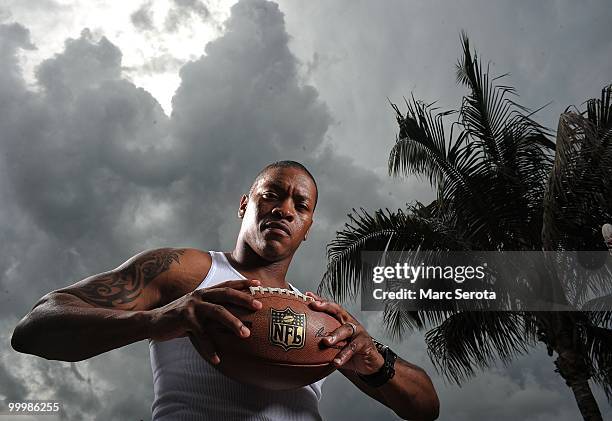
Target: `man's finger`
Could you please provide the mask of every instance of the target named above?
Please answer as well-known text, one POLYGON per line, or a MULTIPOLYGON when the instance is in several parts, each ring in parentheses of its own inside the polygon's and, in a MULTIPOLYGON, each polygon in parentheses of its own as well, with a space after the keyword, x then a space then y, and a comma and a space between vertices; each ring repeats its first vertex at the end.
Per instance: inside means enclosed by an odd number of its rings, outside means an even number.
POLYGON ((209 303, 205 303, 204 305, 198 306, 197 311, 198 315, 203 319, 220 323, 222 325, 228 328, 239 336, 243 338, 250 336, 250 331, 242 322, 223 306, 219 304, 209 303))
POLYGON ((354 331, 350 324, 346 323, 336 329, 327 336, 324 339, 326 345, 332 345, 344 340, 348 340, 352 338, 357 334, 356 330, 354 331))
POLYGON ((195 348, 202 357, 212 364, 218 364, 220 361, 219 355, 215 352, 214 347, 201 326, 195 315, 195 310, 192 310, 187 313, 186 317, 189 325, 187 334, 195 348))
POLYGON ((252 286, 260 286, 262 281, 255 279, 248 279, 246 280, 232 280, 223 282, 215 285, 205 289, 213 289, 226 287, 239 290, 243 290, 247 289, 252 286))
POLYGON ((188 336, 194 347, 203 358, 211 364, 216 365, 220 363, 220 359, 218 355, 215 351, 211 343, 203 332, 198 333, 189 333, 188 336))
POLYGON ((337 304, 332 302, 324 301, 323 302, 319 301, 314 301, 307 304, 312 308, 318 311, 322 311, 334 316, 340 321, 342 322, 344 321, 343 314, 343 309, 337 304))
POLYGON ((256 310, 262 307, 261 301, 256 300, 254 296, 249 293, 228 287, 221 287, 219 288, 212 288, 201 293, 202 301, 220 304, 232 304, 247 308, 247 309, 256 310))
POLYGON ((313 298, 318 301, 324 301, 326 300, 316 294, 312 292, 309 291, 304 294, 313 298))
POLYGON ((333 362, 336 367, 340 367, 349 361, 358 351, 361 347, 356 341, 352 341, 343 348, 336 356, 333 361, 333 362))

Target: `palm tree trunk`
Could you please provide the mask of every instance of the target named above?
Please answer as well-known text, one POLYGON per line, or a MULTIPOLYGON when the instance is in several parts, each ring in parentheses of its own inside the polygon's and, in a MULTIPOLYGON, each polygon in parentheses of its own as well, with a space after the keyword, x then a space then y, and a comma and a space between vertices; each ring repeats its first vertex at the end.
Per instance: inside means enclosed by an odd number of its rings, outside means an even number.
MULTIPOLYGON (((580 313, 564 312, 543 312, 536 317, 537 323, 545 334, 541 340, 546 344, 551 356, 553 350, 557 352, 558 358, 554 361, 558 371, 572 391, 583 419, 587 421, 603 421, 599 407, 593 395, 588 381, 591 376, 590 370, 585 360, 587 357, 576 333, 577 323, 583 317, 580 313)), ((554 302, 561 303, 562 296, 555 295, 558 291, 555 287, 559 286, 556 272, 553 267, 548 273, 550 283, 543 284, 550 287, 554 302)))
POLYGON ((584 363, 581 356, 572 350, 559 351, 559 355, 555 362, 558 371, 572 391, 584 420, 587 421, 602 421, 603 419, 597 403, 592 393, 588 380, 590 376, 588 369, 584 363))

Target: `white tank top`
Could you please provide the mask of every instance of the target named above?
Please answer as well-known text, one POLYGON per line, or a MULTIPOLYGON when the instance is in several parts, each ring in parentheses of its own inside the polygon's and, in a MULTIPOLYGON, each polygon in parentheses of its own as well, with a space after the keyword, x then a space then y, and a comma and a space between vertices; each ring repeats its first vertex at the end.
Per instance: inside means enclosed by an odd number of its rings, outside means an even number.
MULTIPOLYGON (((150 356, 153 375, 154 391, 154 400, 152 406, 152 421, 199 421, 203 420, 224 421, 266 420, 299 421, 321 420, 318 408, 323 380, 296 390, 284 391, 271 391, 250 386, 232 380, 222 374, 202 358, 195 349, 188 338, 184 337, 161 342, 149 340, 150 356)), ((246 279, 232 267, 223 253, 211 251, 212 265, 206 277, 196 289, 208 287, 228 280, 246 279)))

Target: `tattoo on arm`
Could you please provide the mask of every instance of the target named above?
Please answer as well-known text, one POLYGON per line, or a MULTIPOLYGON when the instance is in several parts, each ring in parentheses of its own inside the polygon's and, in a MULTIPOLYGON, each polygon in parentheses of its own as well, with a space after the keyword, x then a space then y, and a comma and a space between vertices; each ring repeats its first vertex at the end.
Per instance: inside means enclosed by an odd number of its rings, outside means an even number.
POLYGON ((173 262, 180 264, 180 256, 184 254, 185 250, 168 248, 152 251, 138 258, 124 269, 101 276, 84 286, 69 290, 74 295, 91 304, 104 307, 112 307, 122 304, 128 304, 137 299, 148 284, 159 275, 167 271, 173 262))

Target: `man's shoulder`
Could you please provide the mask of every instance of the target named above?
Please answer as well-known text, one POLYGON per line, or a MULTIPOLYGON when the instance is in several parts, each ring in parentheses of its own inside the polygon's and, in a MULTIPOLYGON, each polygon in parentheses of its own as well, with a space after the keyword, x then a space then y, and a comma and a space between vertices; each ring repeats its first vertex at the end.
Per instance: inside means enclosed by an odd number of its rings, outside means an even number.
POLYGON ((160 285, 165 301, 169 300, 171 301, 181 296, 194 290, 207 275, 212 265, 212 259, 210 253, 206 251, 194 248, 181 248, 177 247, 168 249, 171 250, 172 260, 170 269, 167 276, 160 285))
POLYGON ((175 267, 176 272, 184 275, 190 278, 194 277, 201 280, 206 276, 211 267, 212 263, 211 254, 207 251, 194 248, 174 248, 180 256, 177 260, 175 267))
POLYGON ((208 251, 187 247, 164 247, 162 248, 148 249, 141 252, 132 257, 126 264, 136 261, 154 261, 159 265, 171 270, 175 269, 181 272, 188 270, 188 272, 209 269, 212 263, 211 255, 208 251))
POLYGON ((193 248, 187 248, 174 248, 177 252, 181 254, 181 263, 183 262, 191 264, 200 264, 205 263, 209 265, 212 261, 210 252, 204 250, 193 248))

